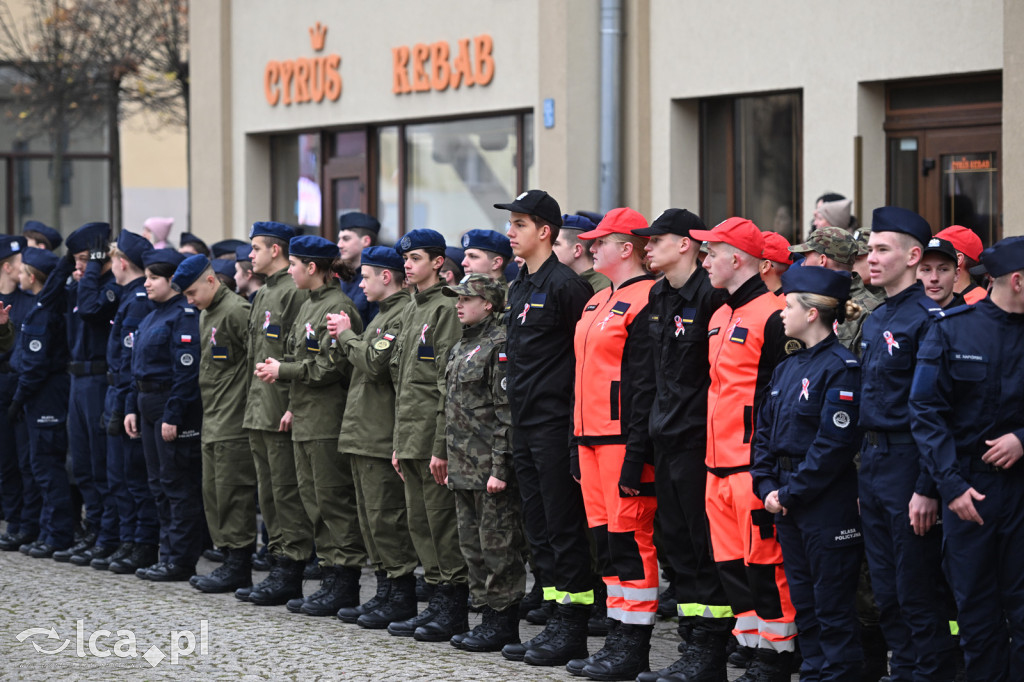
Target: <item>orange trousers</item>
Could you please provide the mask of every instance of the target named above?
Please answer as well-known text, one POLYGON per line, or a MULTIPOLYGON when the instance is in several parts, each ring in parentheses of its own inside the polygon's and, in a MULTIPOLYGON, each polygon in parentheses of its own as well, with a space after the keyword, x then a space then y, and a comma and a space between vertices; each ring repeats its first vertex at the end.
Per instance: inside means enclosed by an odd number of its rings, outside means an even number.
MULTIPOLYGON (((651 625, 655 622, 658 603, 659 574, 656 552, 653 541, 653 525, 657 502, 654 496, 620 497, 619 480, 625 453, 625 445, 579 446, 579 458, 582 490, 588 522, 598 547, 598 555, 602 562, 602 577, 607 589, 607 616, 626 624, 651 625)), ((654 470, 652 465, 644 465, 641 482, 653 484, 654 470)))
POLYGON ((714 558, 737 620, 734 633, 742 645, 757 648, 771 648, 777 651, 793 651, 796 634, 795 609, 791 601, 783 564, 782 551, 775 532, 774 517, 754 494, 750 472, 740 472, 723 477, 707 474, 706 506, 714 558))

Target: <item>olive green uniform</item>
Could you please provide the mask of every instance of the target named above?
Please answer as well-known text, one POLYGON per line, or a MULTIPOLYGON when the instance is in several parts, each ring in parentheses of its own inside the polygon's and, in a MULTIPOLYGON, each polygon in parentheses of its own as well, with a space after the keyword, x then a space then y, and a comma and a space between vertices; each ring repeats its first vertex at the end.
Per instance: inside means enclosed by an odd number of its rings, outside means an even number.
POLYGON ((337 450, 350 458, 358 517, 366 550, 375 569, 385 571, 390 580, 412 573, 419 562, 409 534, 404 485, 392 466, 395 394, 389 371, 389 365, 404 308, 410 301, 410 291, 402 289, 379 303, 379 313, 362 335, 352 330, 342 331, 330 350, 330 358, 337 363, 352 364, 352 375, 337 450))
POLYGON ((366 553, 358 523, 350 462, 348 456, 337 451, 337 440, 341 427, 351 371, 349 363, 333 363, 328 355, 331 338, 327 331, 326 314, 342 311, 349 315, 355 328, 362 332, 361 318, 352 300, 332 280, 309 293, 309 298, 302 304, 288 338, 286 356, 279 369, 279 379, 290 383, 289 408, 293 415, 292 430, 296 472, 300 496, 311 523, 317 553, 326 567, 362 567, 366 561, 366 553))
POLYGON ((200 313, 200 349, 199 383, 203 408, 202 449, 202 490, 204 509, 211 540, 215 546, 230 549, 241 549, 254 544, 255 534, 257 477, 247 433, 243 426, 249 375, 246 349, 250 304, 221 284, 208 307, 200 313))
POLYGON ((836 333, 840 344, 849 350, 859 358, 861 353, 860 344, 862 333, 862 326, 868 315, 884 301, 884 297, 879 297, 870 291, 865 285, 861 277, 855 271, 852 275, 850 295, 850 300, 861 308, 860 316, 855 320, 848 319, 838 326, 836 333))
POLYGON ((581 277, 590 283, 595 293, 611 286, 611 281, 606 275, 596 272, 592 267, 580 274, 581 277))
POLYGON ((451 350, 446 371, 446 439, 448 451, 448 487, 455 492, 460 546, 468 568, 471 595, 474 605, 501 611, 522 600, 525 588, 525 568, 521 552, 523 543, 519 493, 516 489, 512 467, 509 435, 511 418, 505 387, 504 327, 492 315, 479 324, 464 328, 462 340, 451 350), (491 476, 508 484, 504 491, 492 494, 485 489, 491 476))
POLYGON ((288 385, 280 382, 267 383, 254 376, 255 364, 269 358, 282 359, 285 354, 285 342, 302 304, 308 297, 308 292, 297 289, 286 268, 268 276, 265 285, 258 290, 251 304, 249 323, 249 346, 248 350, 250 379, 243 426, 249 430, 249 439, 256 466, 260 509, 268 531, 270 552, 298 561, 308 560, 312 550, 312 527, 299 495, 291 434, 279 431, 280 422, 288 406, 288 385))
POLYGON ((435 584, 439 582, 464 583, 468 581, 467 569, 459 548, 454 496, 448 488, 437 484, 429 470, 431 456, 446 460, 444 400, 446 359, 451 347, 460 339, 461 331, 453 300, 442 293, 444 283, 439 283, 424 291, 413 294, 412 301, 405 307, 390 364, 391 375, 396 391, 396 418, 393 445, 405 479, 405 492, 410 534, 428 583, 435 584))

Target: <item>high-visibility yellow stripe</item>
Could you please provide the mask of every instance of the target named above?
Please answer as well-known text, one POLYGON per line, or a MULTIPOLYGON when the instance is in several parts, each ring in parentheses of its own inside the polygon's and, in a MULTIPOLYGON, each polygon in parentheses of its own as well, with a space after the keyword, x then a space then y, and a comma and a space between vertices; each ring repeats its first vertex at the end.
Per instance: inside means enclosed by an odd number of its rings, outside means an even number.
POLYGON ((681 603, 677 605, 677 613, 681 617, 726 618, 730 618, 734 617, 734 613, 731 607, 727 605, 708 605, 696 603, 681 603))
POLYGON ((565 605, 592 605, 594 602, 594 594, 593 590, 577 593, 570 593, 553 588, 555 596, 555 600, 558 604, 565 605))
POLYGON ((950 634, 953 636, 959 636, 959 626, 958 621, 949 621, 950 634))

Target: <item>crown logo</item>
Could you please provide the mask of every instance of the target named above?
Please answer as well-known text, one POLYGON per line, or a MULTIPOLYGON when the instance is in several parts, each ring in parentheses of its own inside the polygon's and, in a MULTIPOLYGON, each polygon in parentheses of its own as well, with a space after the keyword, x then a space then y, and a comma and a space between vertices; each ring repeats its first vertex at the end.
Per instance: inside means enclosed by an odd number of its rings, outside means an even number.
POLYGON ((324 47, 327 30, 327 26, 323 25, 318 20, 315 25, 309 28, 310 39, 313 50, 317 52, 321 51, 324 47))

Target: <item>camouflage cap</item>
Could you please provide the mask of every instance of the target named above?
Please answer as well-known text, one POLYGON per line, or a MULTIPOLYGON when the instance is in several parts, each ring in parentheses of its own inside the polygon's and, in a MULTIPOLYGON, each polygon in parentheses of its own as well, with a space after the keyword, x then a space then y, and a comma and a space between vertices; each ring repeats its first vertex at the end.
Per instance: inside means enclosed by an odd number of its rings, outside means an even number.
POLYGON ((457 284, 444 287, 442 291, 444 295, 451 297, 466 296, 475 296, 480 297, 491 303, 493 311, 501 311, 504 305, 505 289, 503 285, 486 274, 476 273, 469 273, 457 284))
POLYGON ((789 247, 790 251, 801 253, 812 251, 822 254, 840 263, 848 265, 854 263, 858 254, 858 246, 852 234, 846 230, 838 227, 826 226, 815 230, 804 243, 789 247))
POLYGON ((854 231, 854 237, 858 247, 858 257, 865 256, 869 253, 868 242, 871 232, 871 226, 864 226, 854 231))

